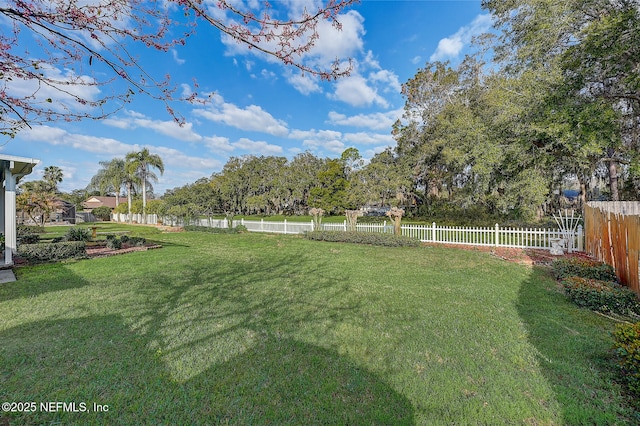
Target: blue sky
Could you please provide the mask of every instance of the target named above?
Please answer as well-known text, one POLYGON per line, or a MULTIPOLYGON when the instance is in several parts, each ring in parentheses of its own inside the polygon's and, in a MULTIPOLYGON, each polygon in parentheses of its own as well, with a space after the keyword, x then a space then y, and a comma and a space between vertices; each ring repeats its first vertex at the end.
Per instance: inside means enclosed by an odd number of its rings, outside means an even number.
MULTIPOLYGON (((146 147, 163 158, 166 172, 153 187, 159 196, 167 189, 185 185, 220 170, 229 157, 249 154, 291 157, 307 150, 320 157, 337 157, 347 148, 356 147, 365 159, 395 144, 391 134, 391 125, 401 116, 404 103, 399 87, 430 60, 458 62, 468 50, 471 37, 490 29, 490 17, 480 8, 480 1, 399 1, 365 0, 341 14, 342 31, 338 33, 328 28, 320 28, 321 37, 313 51, 304 60, 308 63, 325 63, 337 57, 354 59, 354 69, 349 77, 332 82, 319 81, 226 39, 205 23, 200 23, 196 35, 189 39, 187 45, 166 53, 142 49, 136 52, 143 67, 161 76, 168 73, 182 91, 193 90, 193 78, 197 80, 200 93, 211 94, 209 105, 178 104, 173 106, 187 119, 183 128, 176 125, 161 103, 140 95, 123 110, 105 120, 66 123, 54 122, 22 132, 0 148, 2 153, 42 160, 31 178, 40 178, 45 166, 61 166, 65 177, 59 188, 63 191, 84 188, 99 167, 99 163, 146 147)), ((289 0, 287 4, 295 6, 309 0, 289 0)))

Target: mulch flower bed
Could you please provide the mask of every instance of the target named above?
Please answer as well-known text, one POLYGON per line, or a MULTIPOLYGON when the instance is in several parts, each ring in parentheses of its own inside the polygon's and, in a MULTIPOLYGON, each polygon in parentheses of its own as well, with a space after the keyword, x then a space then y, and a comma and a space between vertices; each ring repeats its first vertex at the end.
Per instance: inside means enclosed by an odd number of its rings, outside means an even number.
POLYGON ((114 250, 109 248, 101 244, 99 245, 86 246, 86 250, 88 257, 93 258, 105 257, 133 252, 144 251, 152 249, 160 248, 163 246, 156 244, 146 244, 142 246, 128 246, 127 244, 123 244, 121 249, 114 250))
POLYGON ((566 253, 561 256, 550 254, 550 250, 540 249, 530 249, 484 246, 478 246, 451 244, 425 244, 429 246, 440 247, 444 246, 451 248, 488 252, 497 257, 507 261, 529 265, 536 265, 549 266, 556 259, 565 256, 591 258, 588 254, 581 252, 566 253))

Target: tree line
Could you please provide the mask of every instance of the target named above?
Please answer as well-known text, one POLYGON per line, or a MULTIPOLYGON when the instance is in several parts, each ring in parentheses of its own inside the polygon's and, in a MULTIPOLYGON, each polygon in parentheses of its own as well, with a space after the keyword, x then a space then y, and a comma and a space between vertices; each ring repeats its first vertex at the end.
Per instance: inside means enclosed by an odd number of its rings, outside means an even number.
POLYGON ((374 157, 365 165, 356 149, 349 149, 338 159, 319 159, 307 152, 292 159, 250 156, 230 159, 221 172, 190 186, 171 190, 163 198, 168 205, 187 205, 185 194, 209 184, 212 198, 207 208, 190 206, 194 212, 220 210, 243 214, 300 213, 315 206, 333 214, 368 204, 403 207, 409 214, 421 216, 464 215, 488 215, 527 221, 539 219, 563 206, 563 189, 574 188, 578 194, 575 206, 579 208, 589 199, 636 200, 640 197, 640 4, 639 0, 572 0, 561 3, 554 0, 484 0, 482 5, 494 18, 494 32, 477 38, 474 51, 456 66, 441 62, 429 62, 401 87, 405 98, 404 116, 392 128, 397 144, 374 157))
POLYGON ((306 215, 312 207, 321 209, 328 214, 343 214, 345 210, 357 209, 366 204, 378 205, 399 204, 403 202, 403 182, 397 168, 393 167, 395 159, 390 149, 378 155, 366 166, 357 148, 349 148, 338 158, 320 158, 309 152, 303 152, 290 159, 285 157, 248 155, 230 158, 221 171, 184 186, 168 190, 153 207, 153 213, 164 214, 184 218, 190 218, 223 214, 227 216, 242 215, 306 215))

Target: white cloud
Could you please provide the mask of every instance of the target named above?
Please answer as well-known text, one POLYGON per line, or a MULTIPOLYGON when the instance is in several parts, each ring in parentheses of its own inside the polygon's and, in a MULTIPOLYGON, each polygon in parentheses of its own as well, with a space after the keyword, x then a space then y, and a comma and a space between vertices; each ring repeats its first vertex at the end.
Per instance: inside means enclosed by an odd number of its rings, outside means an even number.
POLYGON ((245 138, 241 138, 236 142, 232 143, 233 147, 242 150, 247 151, 255 155, 265 155, 265 156, 282 154, 283 150, 282 147, 277 145, 269 144, 263 141, 253 141, 249 139, 245 138))
POLYGON ((402 117, 403 111, 404 110, 400 109, 383 113, 363 114, 352 116, 348 116, 332 111, 328 115, 328 123, 340 125, 367 128, 373 130, 391 129, 396 120, 402 117))
MULTIPOLYGON (((316 28, 319 37, 314 41, 314 45, 297 57, 293 57, 293 61, 299 62, 313 69, 328 70, 337 59, 346 66, 347 60, 363 50, 364 22, 364 18, 357 11, 351 10, 337 16, 341 29, 336 28, 330 21, 320 20, 316 28)), ((277 7, 273 7, 269 12, 274 18, 287 19, 298 19, 304 11, 313 11, 322 6, 322 2, 306 0, 290 0, 288 1, 279 1, 277 7), (287 14, 287 18, 283 17, 283 12, 287 14)), ((229 35, 222 33, 221 40, 226 47, 225 56, 255 55, 270 63, 283 63, 280 59, 272 55, 266 54, 258 49, 250 49, 245 43, 239 43, 229 35)), ((308 94, 321 91, 318 83, 313 79, 292 73, 289 68, 284 68, 286 78, 294 88, 304 94, 308 94)), ((277 38, 270 41, 263 41, 256 43, 263 49, 276 53, 280 49, 277 38)), ((293 46, 305 44, 312 33, 308 33, 296 40, 288 40, 293 46)), ((228 25, 239 24, 226 16, 223 21, 228 25)), ((282 26, 276 31, 286 31, 286 26, 282 26)), ((254 11, 257 17, 262 12, 254 11)), ((235 57, 233 62, 237 64, 235 57)), ((247 68, 250 72, 252 67, 247 68)))
POLYGON ((21 139, 37 142, 43 142, 55 146, 67 146, 84 151, 101 154, 106 154, 114 156, 123 156, 130 151, 141 150, 141 145, 130 145, 111 138, 107 138, 78 134, 70 133, 62 129, 48 126, 38 126, 20 133, 21 139))
MULTIPOLYGON (((46 126, 40 126, 21 133, 20 138, 25 141, 45 143, 57 147, 70 147, 80 151, 94 153, 105 158, 124 157, 129 152, 141 150, 145 145, 133 144, 126 144, 114 139, 71 133, 59 128, 46 126)), ((212 171, 221 168, 222 162, 218 160, 201 156, 190 156, 174 148, 162 146, 147 146, 151 151, 162 158, 165 166, 165 175, 161 178, 157 188, 168 188, 168 182, 177 182, 181 185, 185 184, 183 180, 176 180, 176 175, 181 173, 185 170, 200 177, 210 175, 212 171)), ((100 167, 96 164, 84 164, 80 166, 76 163, 72 165, 60 163, 65 178, 63 182, 65 190, 84 187, 88 184, 91 177, 100 167)))
POLYGON ((353 144, 359 144, 357 145, 365 144, 369 145, 376 144, 393 144, 395 140, 391 134, 380 134, 361 132, 356 133, 348 133, 344 135, 344 140, 353 144))
POLYGON ((212 103, 205 109, 196 109, 193 113, 198 116, 216 122, 220 122, 239 129, 260 132, 270 134, 276 136, 285 136, 289 133, 285 121, 275 119, 272 115, 265 111, 260 106, 254 105, 250 105, 245 108, 240 108, 233 104, 225 102, 221 95, 211 95, 212 103))
POLYGON ((401 93, 402 88, 398 76, 394 73, 388 70, 380 70, 370 74, 368 79, 372 82, 385 84, 386 86, 383 90, 387 92, 401 93))
POLYGON ((319 38, 309 52, 304 55, 306 59, 325 67, 333 63, 336 59, 343 60, 354 55, 362 50, 364 44, 363 37, 365 33, 364 26, 364 18, 357 12, 352 10, 338 16, 338 19, 341 25, 341 29, 335 28, 329 21, 320 21, 317 29, 319 38))
POLYGON ((430 61, 440 61, 457 57, 465 46, 469 44, 474 36, 480 35, 490 29, 492 24, 492 19, 490 14, 484 14, 482 15, 478 15, 469 25, 462 27, 454 34, 439 41, 437 49, 430 57, 430 61))
POLYGON ((341 132, 330 130, 318 130, 313 129, 309 130, 293 130, 288 137, 302 141, 302 146, 317 152, 322 151, 333 153, 341 153, 345 150, 346 146, 341 140, 343 136, 341 132))
POLYGON ((149 147, 149 149, 154 153, 159 155, 163 160, 165 166, 165 170, 173 168, 179 168, 195 170, 210 170, 220 168, 222 164, 219 160, 209 158, 189 156, 178 150, 173 148, 159 146, 149 147))
POLYGON ((299 73, 287 72, 286 77, 287 81, 299 92, 305 95, 318 92, 323 92, 319 84, 317 78, 309 75, 303 75, 299 73))
POLYGON ((351 76, 340 80, 335 83, 335 93, 329 96, 330 98, 344 102, 352 106, 359 107, 369 106, 375 103, 385 108, 388 107, 387 101, 378 94, 376 89, 369 86, 364 78, 359 75, 353 75, 351 76))
POLYGON ((341 138, 343 133, 337 131, 329 130, 318 130, 312 129, 310 130, 294 130, 289 134, 289 138, 302 140, 307 139, 329 140, 341 138))
POLYGON ((337 154, 341 154, 346 149, 346 145, 342 142, 338 140, 321 141, 317 140, 303 140, 303 146, 317 150, 321 150, 332 153, 337 154))
POLYGON ((187 61, 178 57, 178 53, 176 49, 171 49, 171 53, 175 62, 179 65, 181 65, 185 63, 187 61))
POLYGON ((148 118, 142 114, 131 111, 127 111, 128 117, 120 117, 108 118, 102 121, 104 124, 122 129, 132 129, 141 128, 150 129, 158 133, 183 141, 198 141, 202 140, 202 136, 196 133, 193 129, 193 123, 186 123, 181 126, 176 122, 172 120, 171 121, 153 120, 148 118))
POLYGON ((262 69, 260 73, 263 79, 270 80, 277 80, 277 75, 272 71, 266 69, 262 69))
POLYGON ((211 150, 209 151, 216 153, 220 151, 226 152, 230 152, 234 150, 234 147, 230 143, 228 138, 216 136, 211 137, 206 137, 202 140, 204 140, 204 144, 211 150))
MULTIPOLYGON (((85 75, 77 75, 71 70, 67 69, 63 71, 48 64, 40 62, 39 71, 45 76, 48 81, 53 82, 54 88, 48 84, 40 84, 34 79, 26 80, 14 77, 6 89, 8 94, 17 98, 29 97, 29 103, 36 108, 50 109, 62 113, 90 111, 90 105, 78 102, 76 98, 89 102, 96 101, 100 95, 100 91, 93 78, 85 75), (47 99, 53 99, 53 102, 48 102, 47 99)), ((3 80, 7 81, 9 76, 5 76, 3 80)))

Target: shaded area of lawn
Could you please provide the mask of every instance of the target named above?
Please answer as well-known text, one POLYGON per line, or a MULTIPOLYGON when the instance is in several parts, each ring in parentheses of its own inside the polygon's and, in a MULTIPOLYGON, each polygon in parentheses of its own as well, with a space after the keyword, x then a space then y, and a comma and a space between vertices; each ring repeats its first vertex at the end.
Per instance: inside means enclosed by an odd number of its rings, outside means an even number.
POLYGON ((161 353, 150 352, 146 340, 133 333, 115 315, 54 321, 37 322, 0 333, 0 340, 9 344, 2 348, 2 388, 0 396, 1 401, 42 401, 42 395, 48 395, 47 401, 76 402, 75 410, 88 412, 42 412, 4 415, 13 424, 38 424, 56 422, 67 424, 212 424, 217 422, 275 424, 297 423, 348 424, 411 424, 413 417, 411 404, 376 376, 331 351, 301 342, 265 336, 259 337, 252 348, 180 384, 170 377, 162 361, 161 353), (107 412, 93 412, 94 404, 109 407, 107 412), (136 355, 122 356, 123 349, 136 355), (18 393, 11 389, 28 389, 18 393))
MULTIPOLYGON (((156 235, 164 249, 59 265, 41 265, 18 270, 18 281, 0 289, 0 379, 8 386, 0 388, 0 398, 11 400, 54 400, 95 402, 115 407, 107 414, 70 414, 60 417, 19 417, 17 425, 26 420, 113 424, 116 418, 122 423, 206 424, 227 422, 237 424, 524 424, 599 423, 625 424, 625 407, 617 388, 604 385, 596 379, 603 371, 593 366, 588 355, 565 373, 578 376, 561 387, 562 375, 552 375, 543 360, 552 356, 547 349, 560 334, 547 333, 547 319, 567 325, 563 316, 582 312, 558 299, 544 300, 548 278, 523 266, 507 263, 485 253, 441 248, 389 248, 314 242, 295 237, 258 234, 222 235, 185 233, 156 235), (568 395, 587 387, 606 403, 583 398, 571 399, 568 395), (584 403, 588 412, 602 411, 601 417, 573 416, 573 406, 584 403), (555 302, 568 312, 543 313, 555 302)), ((596 334, 608 324, 584 323, 584 333, 596 334)), ((582 357, 579 344, 569 343, 571 335, 562 335, 576 358, 582 357)))
POLYGON ((532 272, 530 279, 521 286, 518 311, 526 326, 528 340, 536 348, 538 361, 544 375, 552 385, 556 398, 562 408, 563 419, 566 424, 595 425, 640 424, 640 414, 634 411, 625 401, 624 389, 619 383, 612 352, 613 341, 611 334, 614 326, 614 322, 586 309, 580 309, 568 301, 556 281, 551 278, 548 270, 536 267, 532 272))

